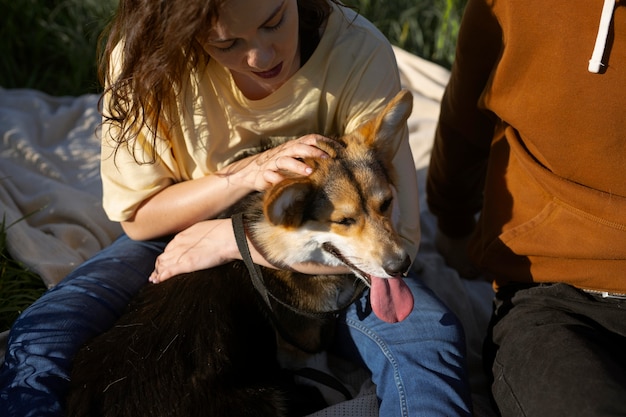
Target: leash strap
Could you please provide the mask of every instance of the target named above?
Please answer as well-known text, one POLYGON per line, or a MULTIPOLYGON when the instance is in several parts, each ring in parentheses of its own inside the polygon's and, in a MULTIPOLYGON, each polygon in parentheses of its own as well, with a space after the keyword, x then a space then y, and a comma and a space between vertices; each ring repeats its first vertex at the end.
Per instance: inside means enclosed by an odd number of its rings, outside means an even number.
POLYGON ((259 266, 253 262, 247 241, 247 238, 245 232, 245 227, 243 219, 243 213, 237 213, 232 216, 232 223, 236 242, 239 250, 242 256, 243 261, 247 268, 250 274, 252 283, 257 291, 262 297, 264 301, 270 310, 272 309, 268 292, 264 284, 261 270, 259 266))
MULTIPOLYGON (((272 312, 272 305, 269 298, 274 300, 281 305, 298 314, 308 317, 325 319, 338 316, 338 314, 359 298, 364 290, 364 287, 358 290, 355 290, 349 302, 333 311, 321 312, 308 311, 303 309, 299 309, 278 298, 268 290, 265 284, 262 273, 261 268, 253 262, 250 251, 248 246, 243 217, 243 213, 235 213, 231 218, 236 242, 239 250, 242 255, 242 258, 249 272, 253 285, 269 308, 272 312)), ((278 327, 280 323, 276 323, 278 327)))

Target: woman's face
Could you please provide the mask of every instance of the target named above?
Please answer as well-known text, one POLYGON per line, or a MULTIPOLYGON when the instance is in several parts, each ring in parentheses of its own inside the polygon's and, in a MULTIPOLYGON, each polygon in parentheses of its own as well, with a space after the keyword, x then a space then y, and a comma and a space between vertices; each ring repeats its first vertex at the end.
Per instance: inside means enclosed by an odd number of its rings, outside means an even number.
POLYGON ((223 5, 218 18, 202 44, 210 56, 223 66, 230 70, 237 85, 245 96, 251 99, 259 99, 265 97, 285 83, 300 67, 297 0, 228 0, 223 5))

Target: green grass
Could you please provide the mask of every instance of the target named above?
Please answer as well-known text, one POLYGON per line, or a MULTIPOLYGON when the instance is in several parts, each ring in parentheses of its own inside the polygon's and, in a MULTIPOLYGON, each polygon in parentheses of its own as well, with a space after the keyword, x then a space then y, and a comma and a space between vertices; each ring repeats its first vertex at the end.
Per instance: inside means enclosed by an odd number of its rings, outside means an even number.
POLYGON ((99 91, 96 73, 96 44, 99 35, 118 1, 111 0, 0 0, 0 62, 0 86, 7 88, 32 88, 41 90, 53 95, 77 95, 99 91))
POLYGON ((11 258, 7 251, 6 230, 12 225, 6 225, 4 218, 0 224, 0 331, 7 330, 20 313, 40 296, 46 289, 45 285, 38 275, 28 269, 21 263, 11 258))
MULTIPOLYGON (((118 0, 0 0, 0 86, 4 88, 28 88, 40 90, 52 95, 66 95, 73 96, 101 91, 97 78, 96 52, 99 35, 113 12, 118 0)), ((466 0, 345 0, 346 4, 353 6, 376 25, 389 38, 390 42, 415 54, 449 68, 453 62, 455 43, 461 14, 466 0)), ((6 245, 6 226, 3 221, 0 225, 0 331, 7 329, 20 312, 42 294, 45 288, 38 276, 10 257, 6 245)))
POLYGON ((435 62, 445 67, 450 68, 454 58, 455 45, 462 13, 467 0, 344 0, 345 4, 352 6, 376 25, 387 37, 391 43, 428 60, 435 62))
MULTIPOLYGON (((0 0, 0 86, 7 88, 33 88, 55 95, 77 95, 101 91, 96 76, 96 47, 98 37, 114 10, 118 0, 0 0)), ((345 3, 352 6, 377 25, 392 43, 420 56, 447 67, 452 63, 460 16, 466 0, 346 0, 345 3)))

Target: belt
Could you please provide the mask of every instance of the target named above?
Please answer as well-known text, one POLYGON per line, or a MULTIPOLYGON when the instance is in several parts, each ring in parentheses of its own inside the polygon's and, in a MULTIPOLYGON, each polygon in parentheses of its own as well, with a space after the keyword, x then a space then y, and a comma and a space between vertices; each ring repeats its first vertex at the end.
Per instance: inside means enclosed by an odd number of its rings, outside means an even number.
POLYGON ((617 293, 604 291, 587 289, 581 289, 585 292, 594 295, 599 296, 602 298, 606 298, 617 299, 626 300, 626 294, 624 293, 617 293))

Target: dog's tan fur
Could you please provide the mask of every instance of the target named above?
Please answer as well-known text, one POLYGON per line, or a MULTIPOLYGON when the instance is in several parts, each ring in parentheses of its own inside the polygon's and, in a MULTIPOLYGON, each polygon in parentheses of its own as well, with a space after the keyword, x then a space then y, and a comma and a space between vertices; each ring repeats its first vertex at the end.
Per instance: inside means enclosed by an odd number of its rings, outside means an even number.
POLYGON ((377 118, 344 137, 319 145, 332 157, 305 161, 315 169, 309 177, 289 177, 265 193, 252 195, 234 209, 243 211, 249 238, 270 262, 283 269, 263 269, 263 278, 270 302, 268 306, 253 288, 246 268, 238 262, 173 278, 161 284, 144 288, 115 327, 87 344, 76 358, 68 404, 69 416, 226 416, 294 416, 289 383, 282 378, 276 358, 275 332, 302 351, 316 352, 325 348, 331 340, 335 312, 346 307, 369 283, 369 277, 399 278, 409 267, 410 261, 392 224, 394 171, 391 162, 395 150, 390 146, 405 124, 411 110, 412 98, 409 92, 402 92, 385 107, 377 118), (289 270, 289 264, 313 262, 331 265, 347 265, 355 275, 302 275, 289 270))

